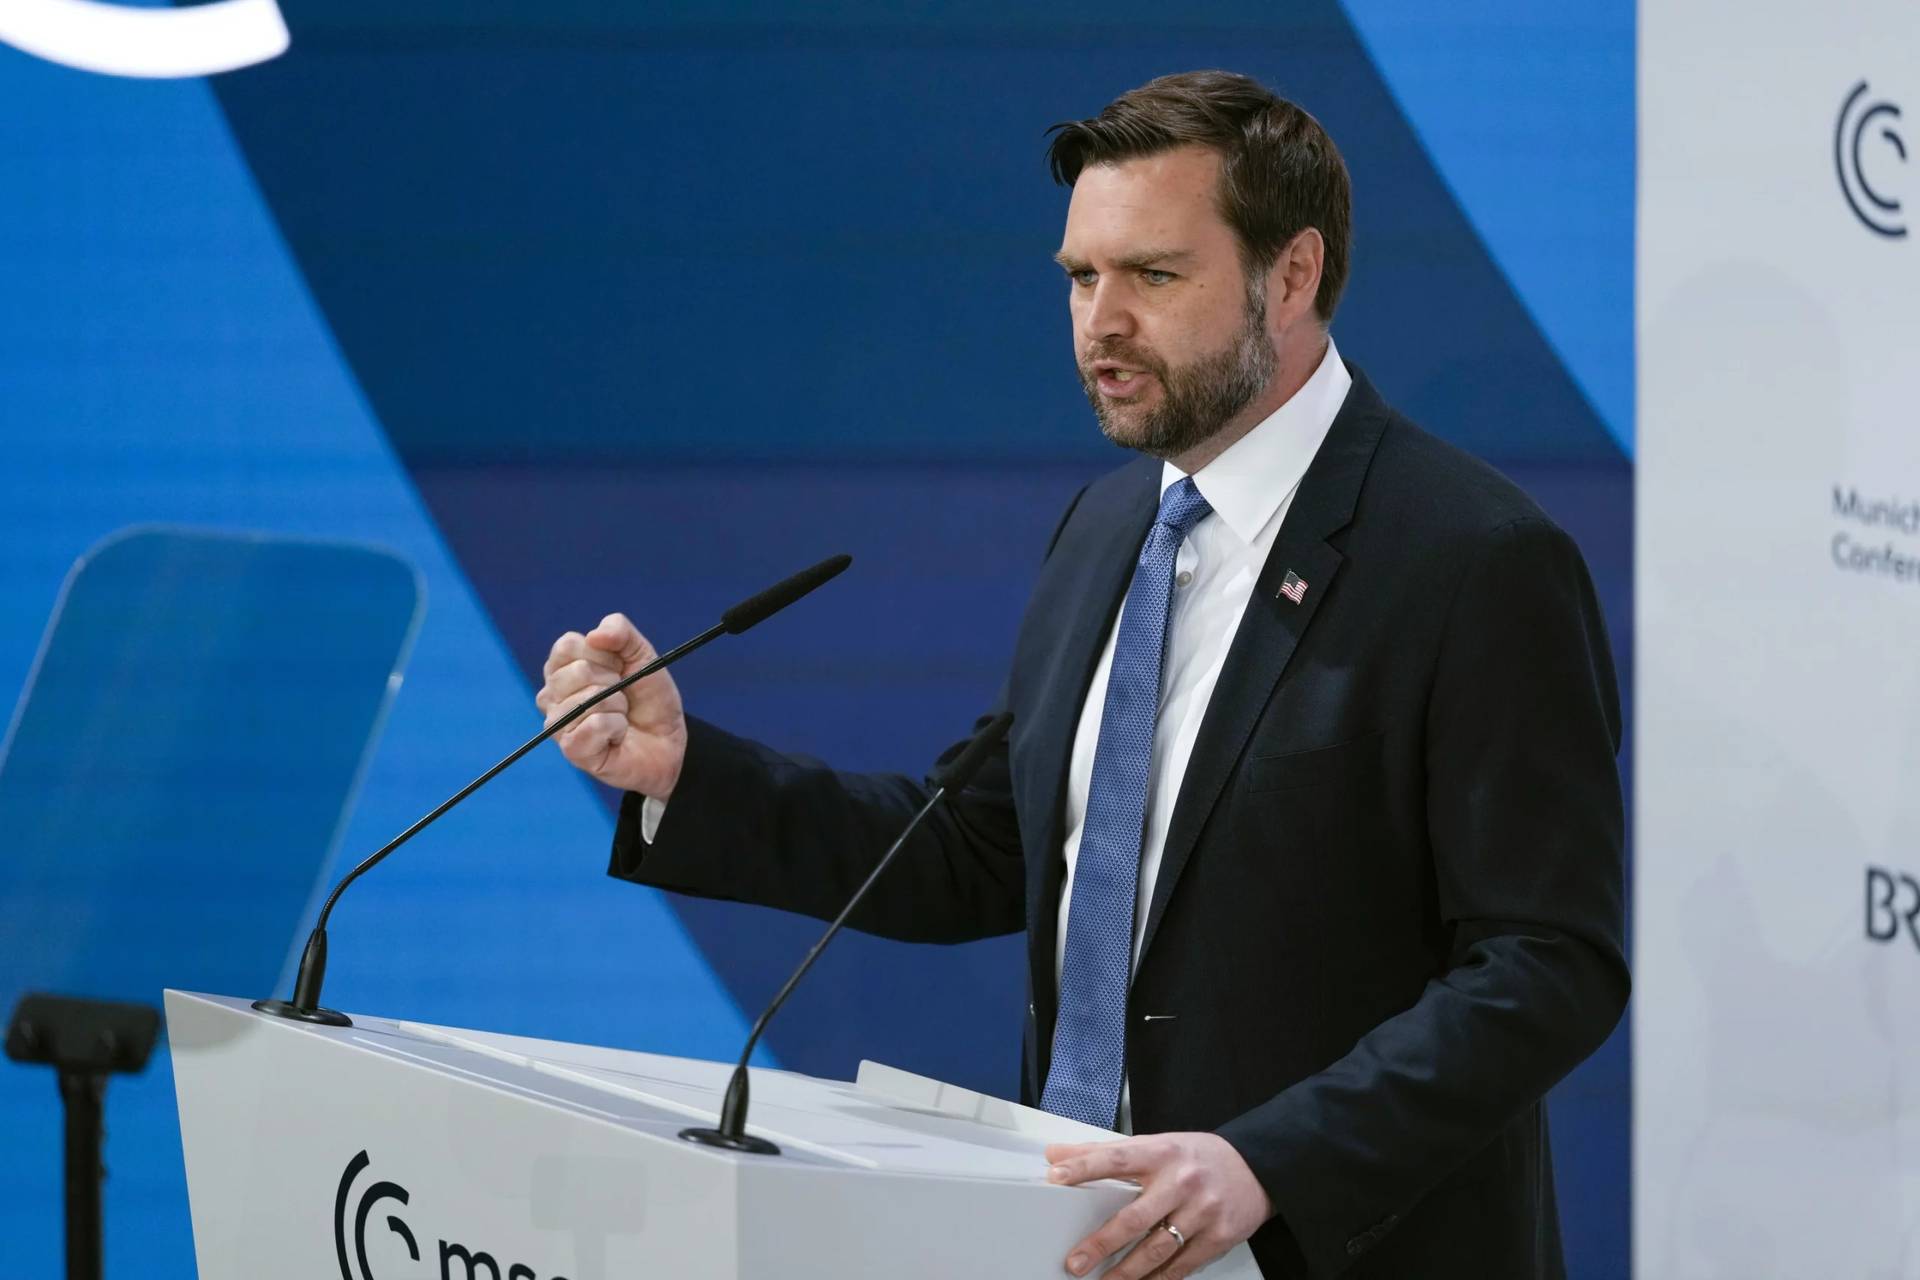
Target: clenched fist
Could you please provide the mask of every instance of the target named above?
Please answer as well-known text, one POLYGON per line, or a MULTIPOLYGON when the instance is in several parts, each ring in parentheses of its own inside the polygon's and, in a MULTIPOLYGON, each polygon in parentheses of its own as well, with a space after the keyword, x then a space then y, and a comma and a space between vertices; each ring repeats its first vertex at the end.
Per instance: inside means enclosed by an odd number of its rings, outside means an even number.
MULTIPOLYGON (((666 801, 678 781, 685 756, 687 732, 680 693, 668 672, 662 671, 607 699, 556 737, 566 759, 595 778, 616 787, 666 801)), ((609 614, 589 633, 567 632, 554 643, 544 667, 545 682, 534 699, 550 725, 593 694, 643 667, 657 656, 655 649, 623 614, 609 614)))

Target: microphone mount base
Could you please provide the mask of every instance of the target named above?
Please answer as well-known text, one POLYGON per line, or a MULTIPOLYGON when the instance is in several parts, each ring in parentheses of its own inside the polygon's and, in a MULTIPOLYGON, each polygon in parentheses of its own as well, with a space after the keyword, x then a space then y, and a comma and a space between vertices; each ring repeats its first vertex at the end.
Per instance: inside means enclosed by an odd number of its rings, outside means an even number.
POLYGON ((776 1144, 748 1133, 730 1135, 718 1129, 710 1128, 689 1128, 681 1131, 678 1136, 684 1140, 697 1144, 738 1152, 765 1155, 778 1155, 782 1152, 776 1144))
POLYGON ((354 1025, 346 1015, 324 1008, 302 1008, 290 1002, 276 999, 264 999, 253 1002, 252 1009, 282 1018, 335 1027, 349 1027, 354 1025))

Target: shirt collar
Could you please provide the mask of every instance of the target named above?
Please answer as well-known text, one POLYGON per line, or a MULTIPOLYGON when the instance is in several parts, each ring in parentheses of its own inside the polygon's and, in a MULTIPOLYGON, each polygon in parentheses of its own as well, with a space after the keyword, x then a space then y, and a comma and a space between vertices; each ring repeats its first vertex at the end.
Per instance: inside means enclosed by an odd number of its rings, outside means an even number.
MULTIPOLYGON (((1232 446, 1193 475, 1197 489, 1223 521, 1242 541, 1251 545, 1300 482, 1330 428, 1353 382, 1329 335, 1323 360, 1300 390, 1232 446)), ((1186 475, 1170 462, 1163 464, 1161 495, 1186 475)))

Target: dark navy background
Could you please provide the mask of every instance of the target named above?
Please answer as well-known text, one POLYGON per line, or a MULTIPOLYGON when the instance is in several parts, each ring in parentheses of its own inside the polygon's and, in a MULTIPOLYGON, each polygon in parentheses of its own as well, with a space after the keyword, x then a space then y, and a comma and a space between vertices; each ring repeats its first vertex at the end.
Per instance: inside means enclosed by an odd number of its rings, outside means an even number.
MULTIPOLYGON (((252 363, 252 449, 309 431, 364 433, 364 456, 346 468, 282 449, 273 473, 315 508, 301 523, 418 548, 434 596, 420 648, 355 828, 372 844, 445 792, 418 775, 427 754, 474 772, 516 741, 504 720, 480 750, 433 726, 465 721, 483 684, 502 718, 525 708, 552 637, 620 608, 665 647, 763 583, 834 551, 853 553, 854 571, 788 616, 688 662, 680 678, 691 709, 740 731, 850 767, 922 771, 992 697, 1048 530, 1077 486, 1123 457, 1100 439, 1072 374, 1063 282, 1051 262, 1067 197, 1045 177, 1043 130, 1166 70, 1221 65, 1253 74, 1318 114, 1348 156, 1356 197, 1354 272, 1335 338, 1401 410, 1515 475, 1581 540, 1606 605, 1623 681, 1631 682, 1631 7, 1471 3, 1438 18, 1412 3, 1012 5, 668 5, 290 0, 291 52, 274 63, 208 81, 212 97, 150 134, 160 95, 0 56, 0 97, 40 110, 57 87, 71 147, 144 147, 156 172, 174 147, 233 165, 229 187, 181 186, 160 210, 96 205, 75 185, 69 215, 256 227, 254 248, 202 272, 283 273, 289 290, 246 308, 169 294, 188 339, 172 359, 252 363), (355 467, 395 487, 404 533, 335 500, 355 467), (268 309, 301 335, 238 349, 214 337, 268 309), (453 679, 461 652, 499 651, 506 664, 453 679), (97 110, 124 124, 75 137, 74 111, 97 110)), ((771 993, 818 926, 763 910, 658 896, 601 879, 610 800, 551 765, 511 820, 504 797, 462 829, 460 858, 426 848, 335 918, 333 996, 348 1007, 705 1056, 771 993), (715 980, 665 1015, 651 992, 688 964, 715 980), (422 909, 499 922, 421 931, 395 926, 422 909), (354 932, 385 921, 379 957, 354 961, 354 932), (541 960, 536 942, 559 931, 587 941, 541 960)), ((1020 940, 923 949, 849 935, 768 1033, 772 1060, 839 1077, 868 1056, 1003 1094, 1016 1088, 1020 940)), ((1628 1078, 1624 1028, 1554 1095, 1555 1147, 1572 1274, 1626 1275, 1628 1078)), ((66 347, 47 365, 0 361, 17 412, 0 408, 0 444, 82 483, 111 471, 102 454, 49 443, 63 391, 127 353, 66 347)), ((187 406, 128 409, 113 426, 206 445, 166 456, 209 487, 200 519, 276 524, 252 473, 205 478, 221 439, 187 406)), ((44 615, 52 552, 10 567, 18 608, 0 621, 0 677, 17 676, 44 615)), ((0 1156, 19 1203, 52 1206, 38 1132, 0 1156)), ((180 1244, 176 1148, 153 1159, 150 1238, 180 1244)), ((75 278, 141 289, 81 241, 65 242, 75 278)), ((0 334, 42 332, 49 319, 17 299, 0 334)), ((20 535, 53 521, 108 520, 15 507, 20 535)), ((114 520, 159 501, 121 478, 114 520)), ((171 1255, 145 1274, 189 1274, 171 1255)))

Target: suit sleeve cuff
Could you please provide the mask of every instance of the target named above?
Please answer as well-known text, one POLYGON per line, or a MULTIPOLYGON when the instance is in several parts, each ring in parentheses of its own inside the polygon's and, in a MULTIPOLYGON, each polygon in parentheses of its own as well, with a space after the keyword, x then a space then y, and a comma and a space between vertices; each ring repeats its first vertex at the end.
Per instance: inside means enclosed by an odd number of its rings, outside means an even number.
POLYGON ((1215 1131, 1238 1151, 1267 1193, 1275 1214, 1262 1229, 1273 1247, 1282 1248, 1304 1273, 1316 1278, 1334 1276, 1375 1245, 1397 1221, 1397 1217, 1344 1231, 1339 1224, 1344 1216, 1351 1216, 1351 1207, 1329 1199, 1338 1194, 1319 1184, 1332 1180, 1316 1178, 1305 1172, 1310 1163, 1304 1151, 1277 1131, 1257 1110, 1234 1119, 1215 1131))
POLYGON ((629 791, 621 799, 608 874, 651 886, 709 897, 736 898, 729 875, 737 860, 724 854, 753 847, 768 810, 767 798, 772 785, 765 763, 748 743, 689 716, 687 755, 669 804, 629 791))

